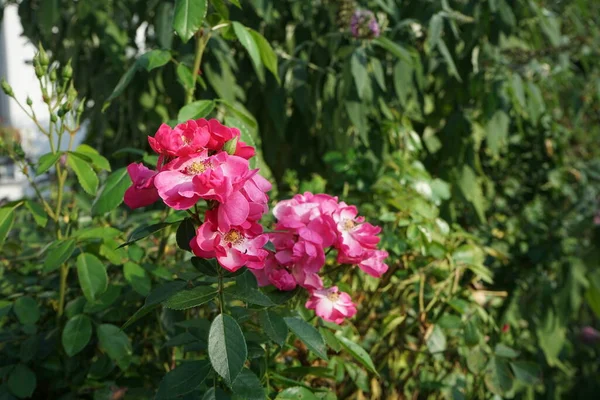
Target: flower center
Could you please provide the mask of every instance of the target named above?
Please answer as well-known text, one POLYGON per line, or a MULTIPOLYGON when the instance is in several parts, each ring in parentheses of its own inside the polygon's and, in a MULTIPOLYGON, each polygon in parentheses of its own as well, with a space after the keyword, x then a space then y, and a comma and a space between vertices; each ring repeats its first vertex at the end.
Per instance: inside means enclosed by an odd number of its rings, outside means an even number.
POLYGON ((240 232, 234 229, 233 229, 223 236, 223 240, 228 243, 230 243, 234 245, 238 245, 244 241, 244 238, 240 232))
POLYGON ((189 175, 195 175, 200 174, 206 171, 210 166, 209 162, 205 161, 201 161, 203 162, 194 162, 187 167, 185 172, 189 175))
POLYGON ((182 141, 184 145, 189 145, 187 144, 191 143, 191 139, 182 134, 183 135, 180 135, 182 141))
POLYGON ((354 228, 356 225, 354 221, 350 219, 345 219, 343 223, 343 229, 346 231, 348 231, 354 228))
POLYGON ((332 291, 327 294, 327 298, 331 301, 336 303, 339 298, 340 294, 338 292, 332 291))

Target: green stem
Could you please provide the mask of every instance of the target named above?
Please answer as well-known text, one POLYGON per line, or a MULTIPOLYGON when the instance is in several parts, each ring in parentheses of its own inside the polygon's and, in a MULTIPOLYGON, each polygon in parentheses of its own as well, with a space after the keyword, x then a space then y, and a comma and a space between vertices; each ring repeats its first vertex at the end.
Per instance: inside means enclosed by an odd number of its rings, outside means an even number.
POLYGON ((218 267, 218 275, 219 273, 218 280, 218 289, 219 303, 220 313, 223 314, 224 312, 224 296, 223 291, 224 293, 223 286, 223 274, 222 267, 218 267))
POLYGON ((60 282, 59 299, 59 303, 58 307, 57 316, 60 319, 64 311, 65 298, 67 283, 68 272, 69 270, 68 265, 62 263, 60 273, 60 282))
POLYGON ((192 87, 188 89, 186 99, 186 104, 193 102, 196 85, 196 81, 197 77, 199 71, 203 53, 210 38, 210 32, 204 36, 202 29, 195 34, 196 40, 196 48, 194 62, 192 71, 192 75, 194 80, 192 87))

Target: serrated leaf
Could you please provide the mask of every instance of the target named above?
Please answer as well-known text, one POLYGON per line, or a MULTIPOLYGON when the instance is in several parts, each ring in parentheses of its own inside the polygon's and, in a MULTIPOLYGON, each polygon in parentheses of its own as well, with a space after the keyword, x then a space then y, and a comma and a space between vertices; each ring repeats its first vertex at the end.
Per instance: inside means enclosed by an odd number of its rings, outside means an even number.
POLYGON ((167 373, 160 383, 155 400, 159 400, 176 399, 199 388, 204 382, 208 376, 211 370, 211 366, 209 362, 204 360, 198 361, 186 361, 167 373))
POLYGON ((536 364, 532 362, 520 361, 509 362, 516 379, 528 385, 534 385, 540 382, 541 378, 541 368, 536 364))
POLYGON ((176 241, 179 248, 187 251, 191 251, 190 242, 196 235, 196 229, 192 218, 186 218, 180 223, 176 232, 176 241))
POLYGON ((92 302, 108 288, 108 278, 105 266, 96 256, 88 253, 81 253, 77 259, 77 270, 79 282, 85 297, 88 301, 92 302))
POLYGON ((62 333, 62 345, 69 358, 83 350, 90 340, 92 335, 92 323, 89 317, 80 313, 67 321, 67 322, 62 333))
POLYGON ((510 122, 509 116, 503 110, 498 110, 487 123, 485 128, 486 132, 486 138, 488 147, 493 155, 498 155, 502 149, 507 146, 508 136, 508 130, 510 122))
POLYGON ((191 69, 181 62, 176 69, 176 73, 179 81, 184 88, 189 89, 195 86, 195 79, 191 70, 191 69))
POLYGON ((276 400, 318 400, 314 393, 308 389, 303 387, 292 387, 284 390, 277 395, 276 400))
POLYGON ((322 358, 328 360, 325 343, 319 332, 311 325, 299 318, 295 317, 284 317, 285 322, 289 328, 301 341, 305 343, 308 348, 322 358))
POLYGON ((202 26, 207 10, 207 0, 176 0, 174 13, 173 24, 174 30, 185 44, 202 26))
POLYGON ((509 358, 514 358, 518 357, 519 353, 513 349, 501 343, 497 343, 495 347, 494 352, 495 355, 500 357, 509 358))
POLYGON ((340 343, 353 357, 370 371, 378 375, 379 375, 377 371, 369 354, 359 345, 348 339, 341 334, 339 331, 336 337, 340 343))
POLYGON ((466 361, 469 371, 476 375, 478 375, 484 370, 488 360, 486 355, 478 346, 469 350, 466 355, 466 361))
POLYGON ((219 276, 219 268, 221 268, 214 259, 209 260, 197 257, 192 257, 191 261, 194 267, 200 272, 208 276, 215 277, 219 276))
POLYGON ((503 396, 511 390, 513 385, 513 377, 507 362, 498 357, 492 357, 487 367, 484 380, 487 387, 490 391, 498 395, 503 396))
POLYGON ((59 160, 63 153, 61 151, 56 153, 48 153, 41 156, 38 161, 38 166, 36 170, 36 174, 39 175, 49 170, 59 160))
POLYGON ((281 346, 283 346, 286 340, 288 333, 288 329, 286 324, 283 318, 274 312, 269 310, 264 310, 259 313, 259 320, 262 327, 269 338, 281 346))
POLYGON ((150 312, 167 299, 184 288, 187 284, 187 282, 182 280, 177 280, 172 282, 168 282, 155 288, 148 296, 145 301, 144 306, 137 311, 122 327, 123 330, 150 312))
POLYGON ((96 173, 93 169, 90 163, 86 161, 82 158, 77 156, 77 154, 70 152, 67 157, 67 163, 72 170, 74 171, 81 186, 87 193, 91 195, 95 195, 97 190, 99 181, 96 173))
POLYGON ((214 109, 216 102, 209 100, 199 100, 188 104, 181 108, 178 114, 178 121, 183 122, 194 119, 204 118, 210 114, 214 109))
POLYGON ((224 380, 227 384, 231 386, 241 372, 247 357, 247 348, 244 336, 237 322, 231 317, 224 314, 219 314, 212 323, 209 334, 208 347, 209 358, 214 369, 224 380))
POLYGON ((358 95, 360 99, 364 100, 368 99, 371 88, 370 84, 371 84, 367 68, 367 60, 365 52, 362 48, 358 48, 353 54, 350 62, 351 66, 351 70, 354 80, 358 95))
POLYGON ((218 290, 209 286, 196 286, 198 287, 176 293, 163 303, 165 307, 178 310, 183 310, 199 306, 206 303, 215 298, 218 290))
POLYGON ((111 167, 109 161, 104 157, 95 149, 85 144, 80 144, 76 149, 74 153, 81 157, 82 156, 88 157, 93 166, 99 169, 105 170, 111 172, 111 167))
POLYGON ((32 215, 37 225, 41 227, 45 227, 47 223, 48 219, 48 215, 42 206, 37 202, 30 200, 26 200, 25 205, 32 215))
POLYGON ((161 230, 166 228, 175 223, 175 222, 172 223, 162 222, 160 223, 138 227, 130 234, 125 243, 121 244, 118 248, 124 247, 136 242, 161 230))
POLYGON ((265 400, 266 396, 265 391, 259 379, 254 373, 247 369, 243 369, 231 386, 233 393, 245 400, 265 400))
POLYGON ((113 210, 121 204, 126 190, 131 186, 132 182, 129 176, 126 168, 122 168, 115 171, 109 175, 101 192, 92 205, 92 215, 96 216, 105 214, 113 210))
POLYGON ((44 261, 43 270, 45 272, 50 272, 55 270, 58 268, 71 257, 75 248, 76 242, 72 239, 68 239, 66 240, 58 241, 52 248, 48 253, 44 261))

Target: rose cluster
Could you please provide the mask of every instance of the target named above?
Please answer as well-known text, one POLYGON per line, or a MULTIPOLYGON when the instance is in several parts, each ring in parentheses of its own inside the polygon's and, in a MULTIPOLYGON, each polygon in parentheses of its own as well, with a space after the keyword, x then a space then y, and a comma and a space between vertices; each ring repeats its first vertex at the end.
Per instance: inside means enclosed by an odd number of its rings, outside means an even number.
POLYGON ((278 220, 274 227, 275 232, 268 234, 276 251, 268 256, 264 269, 252 271, 261 285, 272 284, 281 290, 291 290, 299 286, 309 291, 311 295, 305 307, 315 310, 316 314, 326 320, 339 323, 356 313, 356 308, 347 293, 340 292, 336 286, 325 288, 319 273, 325 264, 326 255, 333 249, 337 250, 337 263, 342 264, 357 265, 363 271, 375 277, 380 277, 389 269, 383 260, 388 256, 387 252, 377 249, 381 228, 372 225, 359 216, 356 208, 326 194, 307 193, 296 195, 292 199, 279 202, 274 208, 273 213, 278 220))
POLYGON ((168 206, 177 210, 189 210, 202 200, 207 202, 209 208, 189 245, 196 256, 204 258, 215 258, 222 267, 233 272, 245 266, 255 275, 261 286, 272 284, 281 290, 292 290, 299 286, 308 290, 310 297, 306 306, 328 321, 339 323, 356 313, 356 308, 348 294, 339 291, 337 287, 325 288, 319 272, 324 267, 327 253, 332 249, 337 249, 337 263, 355 265, 372 276, 379 277, 388 269, 384 261, 388 253, 377 249, 379 228, 365 222, 358 214, 357 209, 329 195, 306 193, 278 203, 273 210, 277 222, 272 233, 263 233, 263 228, 259 221, 268 210, 268 195, 271 185, 256 169, 251 169, 248 160, 255 155, 255 149, 240 140, 240 130, 222 125, 216 120, 199 119, 187 121, 172 128, 163 123, 154 137, 149 137, 149 144, 158 155, 157 170, 150 170, 142 164, 130 164, 127 169, 133 184, 125 193, 124 201, 131 208, 148 206, 160 199, 168 206), (276 251, 269 251, 265 247, 270 240, 276 251))

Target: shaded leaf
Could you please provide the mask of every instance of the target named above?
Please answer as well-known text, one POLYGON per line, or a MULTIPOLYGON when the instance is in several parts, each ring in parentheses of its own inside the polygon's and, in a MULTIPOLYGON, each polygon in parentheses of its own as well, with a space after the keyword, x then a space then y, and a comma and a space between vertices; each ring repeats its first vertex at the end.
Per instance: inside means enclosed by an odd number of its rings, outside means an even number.
POLYGON ((67 322, 62 333, 62 345, 69 358, 83 350, 90 340, 92 335, 92 323, 89 317, 80 313, 67 321, 67 322))
POLYGON ((92 302, 108 288, 108 279, 106 269, 103 263, 94 255, 87 253, 81 253, 77 259, 77 270, 79 283, 85 296, 88 301, 92 302))
POLYGON ((309 349, 314 352, 320 357, 326 360, 328 359, 324 340, 318 331, 311 325, 299 318, 295 317, 284 317, 285 322, 293 333, 303 342, 304 342, 309 349))
POLYGON ((209 358, 214 369, 224 380, 227 384, 231 386, 241 372, 247 357, 247 348, 244 336, 237 322, 231 317, 227 315, 221 314, 212 321, 209 335, 208 348, 209 358))

